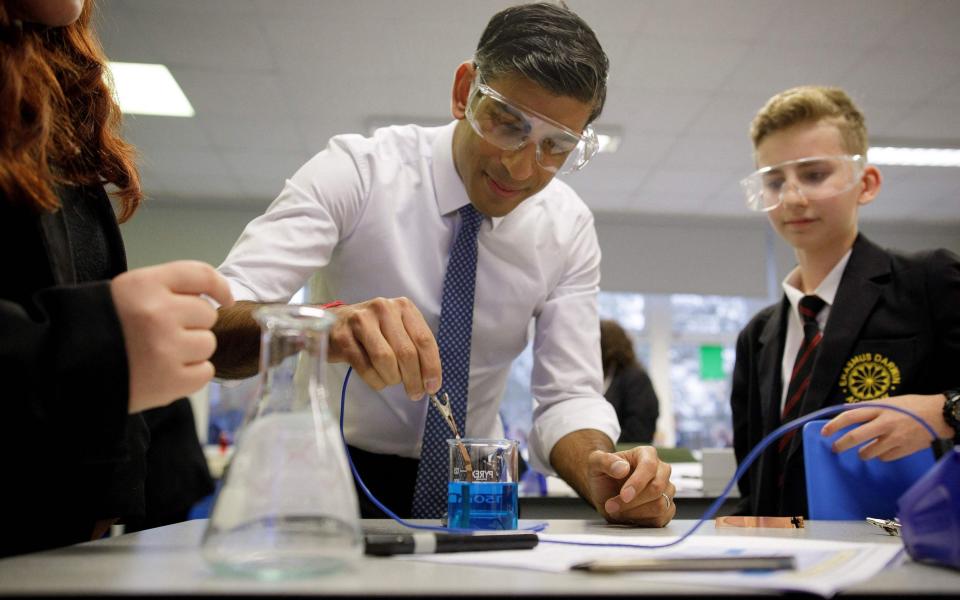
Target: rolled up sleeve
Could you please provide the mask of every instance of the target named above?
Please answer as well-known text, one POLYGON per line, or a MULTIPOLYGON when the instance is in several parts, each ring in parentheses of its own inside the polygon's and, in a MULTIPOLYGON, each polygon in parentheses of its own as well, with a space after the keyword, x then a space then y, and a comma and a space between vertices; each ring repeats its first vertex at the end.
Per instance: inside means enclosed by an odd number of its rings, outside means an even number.
POLYGON ((614 442, 619 438, 620 428, 614 408, 603 398, 597 301, 600 272, 600 251, 592 218, 585 218, 571 244, 568 259, 559 281, 535 318, 534 361, 531 383, 535 404, 532 429, 529 440, 531 463, 534 469, 547 474, 555 473, 548 458, 554 446, 564 436, 577 430, 592 429, 604 433, 614 442))

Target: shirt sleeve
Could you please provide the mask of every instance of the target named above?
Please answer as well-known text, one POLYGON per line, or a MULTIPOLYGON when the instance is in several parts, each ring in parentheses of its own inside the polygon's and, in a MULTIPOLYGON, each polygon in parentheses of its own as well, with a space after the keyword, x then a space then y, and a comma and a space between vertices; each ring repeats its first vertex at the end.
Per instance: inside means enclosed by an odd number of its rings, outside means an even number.
POLYGON ((229 282, 234 299, 264 302, 287 302, 318 269, 328 264, 339 240, 351 231, 360 215, 370 179, 368 139, 351 135, 334 137, 327 148, 315 156, 286 181, 284 188, 265 213, 249 223, 218 270, 229 282))
POLYGON ((584 218, 571 243, 568 261, 559 282, 548 296, 536 319, 534 343, 534 360, 531 383, 535 404, 532 429, 529 440, 532 468, 546 474, 555 473, 548 459, 553 447, 562 437, 576 430, 591 429, 602 432, 615 442, 619 437, 620 429, 614 408, 603 398, 597 301, 600 272, 600 252, 592 217, 584 218))

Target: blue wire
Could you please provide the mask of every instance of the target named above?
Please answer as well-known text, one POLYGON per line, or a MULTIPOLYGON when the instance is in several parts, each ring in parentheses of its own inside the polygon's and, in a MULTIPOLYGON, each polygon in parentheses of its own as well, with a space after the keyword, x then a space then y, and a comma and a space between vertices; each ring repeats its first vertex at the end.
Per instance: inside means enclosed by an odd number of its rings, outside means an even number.
MULTIPOLYGON (((400 524, 413 529, 417 529, 453 533, 474 533, 481 530, 472 529, 425 525, 412 523, 400 517, 376 498, 366 485, 352 460, 344 432, 344 419, 346 390, 353 367, 348 367, 341 390, 339 427, 348 463, 358 485, 369 500, 388 516, 400 524)), ((547 523, 538 523, 522 530, 529 531, 542 531, 547 527, 547 523)))
MULTIPOLYGON (((540 540, 549 543, 586 546, 639 548, 648 549, 668 548, 680 544, 698 530, 704 522, 714 517, 734 485, 763 451, 772 443, 785 434, 821 417, 866 407, 853 404, 826 407, 784 424, 766 436, 758 445, 754 447, 737 469, 734 475, 717 498, 693 527, 674 541, 661 544, 596 543, 590 542, 574 542, 554 540, 540 540)), ((896 411, 908 415, 923 426, 935 441, 939 437, 930 425, 913 412, 893 405, 878 403, 870 403, 869 407, 877 407, 896 411)))
MULTIPOLYGON (((616 547, 650 549, 668 548, 679 544, 695 533, 706 521, 714 517, 734 485, 764 450, 783 435, 821 417, 866 407, 854 404, 826 407, 782 425, 762 439, 739 465, 734 475, 720 494, 694 526, 674 541, 658 544, 604 543, 592 542, 579 542, 543 539, 541 542, 568 545, 603 547, 616 547)), ((341 392, 340 413, 340 432, 345 448, 348 462, 358 485, 370 501, 391 518, 408 528, 447 532, 473 533, 479 530, 415 524, 405 520, 381 503, 365 485, 352 460, 344 433, 344 410, 347 384, 353 368, 349 367, 344 378, 341 392)), ((939 437, 931 426, 919 416, 908 410, 893 405, 872 402, 868 406, 892 410, 906 415, 912 418, 925 428, 934 441, 939 437)), ((539 523, 524 529, 530 531, 541 531, 547 528, 547 523, 539 523)))

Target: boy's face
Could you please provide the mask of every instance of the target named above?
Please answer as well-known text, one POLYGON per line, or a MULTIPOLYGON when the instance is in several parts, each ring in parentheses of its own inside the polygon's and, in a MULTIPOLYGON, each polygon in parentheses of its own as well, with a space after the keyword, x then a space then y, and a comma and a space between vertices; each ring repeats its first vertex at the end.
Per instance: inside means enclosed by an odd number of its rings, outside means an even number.
MULTIPOLYGON (((486 216, 497 217, 505 216, 526 199, 543 189, 554 178, 554 173, 538 165, 535 144, 528 144, 518 150, 504 150, 480 137, 465 119, 465 108, 471 84, 477 70, 465 62, 458 70, 454 85, 453 115, 460 120, 453 142, 453 157, 458 173, 475 208, 486 216)), ((518 76, 488 81, 488 85, 510 101, 528 107, 576 132, 582 131, 586 126, 592 110, 591 105, 567 96, 556 96, 529 80, 518 76)))
MULTIPOLYGON (((795 173, 785 169, 785 187, 781 204, 767 213, 772 225, 782 238, 797 250, 812 252, 850 247, 857 234, 858 208, 872 201, 880 187, 880 175, 876 168, 868 165, 852 188, 835 196, 824 199, 808 200, 797 192, 795 173)), ((840 133, 835 124, 823 120, 798 124, 771 134, 762 140, 756 150, 757 167, 762 168, 801 158, 848 155, 840 133)))

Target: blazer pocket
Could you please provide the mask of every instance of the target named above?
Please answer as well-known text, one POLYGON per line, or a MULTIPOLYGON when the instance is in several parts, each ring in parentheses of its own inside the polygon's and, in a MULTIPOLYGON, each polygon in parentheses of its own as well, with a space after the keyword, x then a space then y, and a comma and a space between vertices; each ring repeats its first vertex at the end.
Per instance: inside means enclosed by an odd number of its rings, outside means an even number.
POLYGON ((919 366, 917 362, 917 337, 873 340, 868 339, 860 340, 842 367, 838 387, 846 402, 859 402, 879 399, 906 393, 917 384, 919 366))

